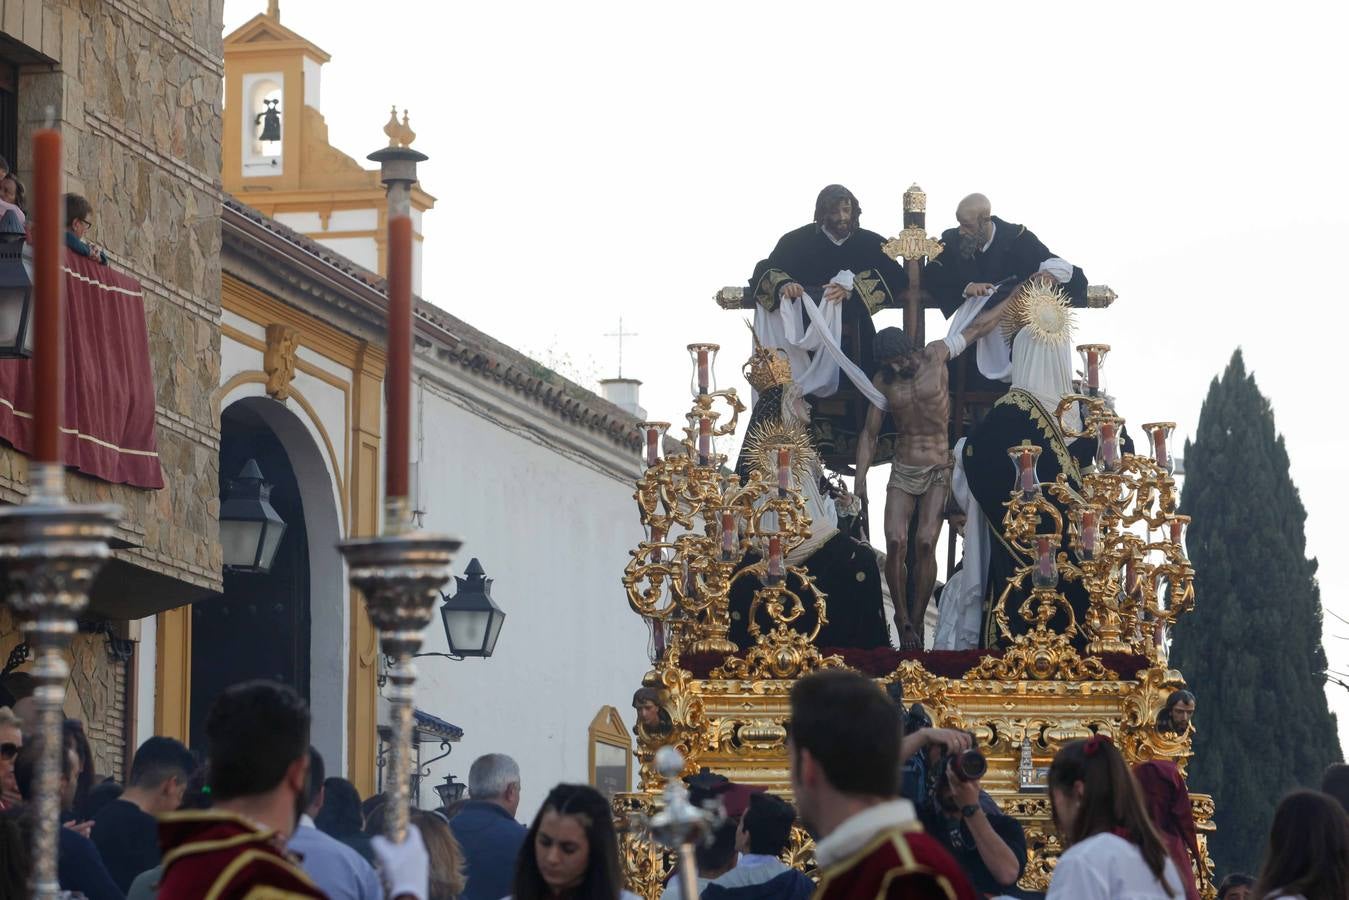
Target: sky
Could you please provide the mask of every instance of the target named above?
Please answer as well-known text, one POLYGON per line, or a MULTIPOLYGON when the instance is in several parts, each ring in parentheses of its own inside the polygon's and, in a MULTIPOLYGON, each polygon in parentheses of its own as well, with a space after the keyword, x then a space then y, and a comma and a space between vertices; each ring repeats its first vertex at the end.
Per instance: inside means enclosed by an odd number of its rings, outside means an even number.
MULTIPOLYGON (((744 314, 722 311, 711 300, 718 287, 742 284, 781 233, 809 221, 819 187, 842 182, 859 196, 863 226, 890 236, 901 228, 902 192, 915 181, 927 191, 929 232, 953 226, 955 203, 970 191, 988 194, 999 217, 1029 226, 1054 251, 1121 295, 1112 309, 1081 314, 1077 340, 1109 343, 1106 385, 1131 423, 1175 419, 1178 439, 1193 435, 1203 396, 1238 346, 1273 408, 1308 515, 1308 554, 1318 557, 1330 669, 1349 674, 1349 602, 1349 556, 1336 544, 1349 498, 1342 337, 1349 298, 1338 266, 1349 231, 1342 57, 1349 5, 1322 3, 1023 3, 689 2, 670 4, 600 2, 380 3, 374 16, 333 15, 348 8, 317 0, 281 0, 281 21, 333 55, 322 74, 322 104, 333 144, 359 159, 381 146, 390 104, 410 110, 423 187, 439 199, 425 221, 424 298, 587 385, 617 374, 618 319, 625 330, 623 375, 643 380, 642 402, 653 418, 680 421, 689 404, 687 343, 720 342, 719 379, 748 393, 738 370, 747 354, 744 314)), ((225 0, 225 34, 265 9, 265 0, 225 0)), ((1344 745, 1349 746, 1349 689, 1327 687, 1344 745)), ((876 325, 900 324, 898 312, 881 312, 876 325)), ((934 312, 928 335, 945 332, 934 312)))

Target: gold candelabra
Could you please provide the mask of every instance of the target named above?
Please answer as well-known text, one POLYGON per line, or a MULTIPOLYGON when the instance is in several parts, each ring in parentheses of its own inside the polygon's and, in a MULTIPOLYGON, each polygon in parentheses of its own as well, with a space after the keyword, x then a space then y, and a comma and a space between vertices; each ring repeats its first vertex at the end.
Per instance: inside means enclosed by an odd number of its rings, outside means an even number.
MULTIPOLYGON (((691 344, 693 404, 677 452, 665 453, 667 422, 643 422, 646 467, 634 494, 647 538, 633 551, 622 580, 632 609, 646 619, 653 632, 653 661, 678 658, 681 653, 716 653, 728 657, 719 672, 748 674, 756 671, 786 678, 825 663, 812 643, 821 625, 826 624, 825 597, 804 567, 788 564, 787 555, 811 535, 811 521, 798 487, 799 446, 785 443, 766 445, 746 479, 726 468, 727 456, 716 452, 715 440, 733 434, 744 407, 733 389, 717 390, 713 379, 716 344, 691 344), (754 644, 743 658, 735 657, 738 648, 730 639, 729 592, 739 580, 753 577, 760 582, 749 607, 747 627, 754 644), (812 607, 817 615, 812 629, 797 630, 798 622, 812 607), (721 426, 717 404, 729 413, 721 426)), ((779 375, 780 364, 768 363, 779 375)))
POLYGON ((1098 343, 1078 346, 1085 367, 1085 393, 1064 396, 1054 413, 1065 439, 1094 438, 1097 442, 1095 465, 1083 470, 1079 490, 1061 472, 1053 482, 1041 483, 1037 470, 1040 449, 1028 442, 1007 449, 1016 474, 1002 523, 1008 542, 1025 562, 1007 579, 992 616, 1009 649, 1003 660, 985 662, 996 667, 1021 666, 1031 676, 1045 678, 1065 666, 1097 678, 1105 669, 1093 658, 1105 653, 1131 653, 1145 656, 1153 663, 1166 663, 1165 635, 1179 616, 1193 607, 1193 569, 1184 553, 1183 536, 1190 517, 1178 514, 1171 440, 1175 425, 1171 421, 1144 424, 1149 444, 1148 456, 1124 451, 1124 420, 1111 409, 1099 386, 1100 370, 1109 347, 1098 343), (1033 627, 1026 634, 1012 635, 1007 601, 1030 581, 1030 590, 1016 613, 1033 627), (1090 600, 1080 622, 1062 588, 1078 581, 1090 600), (1086 408, 1081 431, 1064 427, 1064 414, 1078 404, 1086 408), (1071 647, 1071 638, 1081 634, 1089 658, 1084 660, 1071 647), (1049 623, 1059 613, 1066 614, 1066 626, 1056 630, 1049 623))

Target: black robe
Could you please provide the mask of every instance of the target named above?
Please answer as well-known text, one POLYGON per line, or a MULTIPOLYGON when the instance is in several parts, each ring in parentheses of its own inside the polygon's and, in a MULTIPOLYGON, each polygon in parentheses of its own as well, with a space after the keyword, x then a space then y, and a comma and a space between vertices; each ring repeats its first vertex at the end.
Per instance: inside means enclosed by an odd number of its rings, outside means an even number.
MULTIPOLYGON (((923 286, 937 301, 945 316, 949 319, 964 301, 963 291, 969 283, 997 283, 1013 277, 1018 283, 1036 272, 1044 261, 1056 256, 1026 226, 1006 222, 994 216, 992 220, 996 226, 992 244, 972 258, 961 256, 961 236, 958 229, 948 229, 940 236, 945 248, 938 258, 928 262, 923 275, 923 286)), ((1074 307, 1085 307, 1087 303, 1087 281, 1082 269, 1074 266, 1071 280, 1062 286, 1074 307)))
MULTIPOLYGON (((991 549, 985 600, 983 646, 996 647, 1002 641, 991 612, 1016 569, 1033 561, 1016 551, 1005 541, 1003 524, 1016 473, 1007 451, 1027 440, 1042 449, 1036 466, 1041 483, 1053 483, 1061 472, 1066 474, 1068 485, 1080 494, 1082 487, 1081 467, 1091 464, 1096 448, 1096 439, 1084 438, 1067 443, 1052 419, 1052 413, 1024 391, 1014 389, 999 399, 966 443, 963 462, 971 493, 979 505, 990 526, 991 549)), ((1080 629, 1073 644, 1083 646, 1081 626, 1089 606, 1089 596, 1079 581, 1060 579, 1058 588, 1071 604, 1080 629)), ((1020 616, 1021 605, 1031 591, 1029 575, 1008 596, 1005 608, 1013 636, 1028 632, 1032 626, 1020 616)), ((1059 548, 1076 564, 1077 554, 1070 548, 1066 527, 1059 548)), ((1057 631, 1066 627, 1067 617, 1059 611, 1048 625, 1057 631)), ((1068 511, 1046 488, 1044 493, 1069 523, 1068 511)), ((1052 520, 1042 513, 1041 528, 1052 528, 1052 520)))
POLYGON ((755 303, 770 311, 778 308, 780 287, 792 281, 801 284, 817 303, 822 302, 822 288, 842 269, 855 273, 854 289, 844 302, 842 347, 847 355, 870 377, 875 371, 872 346, 875 330, 870 318, 881 308, 903 306, 902 295, 909 282, 901 265, 882 251, 884 239, 874 232, 859 228, 841 245, 834 244, 818 224, 813 223, 784 234, 768 257, 759 262, 750 279, 748 295, 755 303))

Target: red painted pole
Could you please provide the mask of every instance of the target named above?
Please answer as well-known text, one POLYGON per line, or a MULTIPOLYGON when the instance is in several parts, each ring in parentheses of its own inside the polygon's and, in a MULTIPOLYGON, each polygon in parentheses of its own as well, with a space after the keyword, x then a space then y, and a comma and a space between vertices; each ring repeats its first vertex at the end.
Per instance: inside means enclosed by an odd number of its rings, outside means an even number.
POLYGON ((412 222, 406 211, 398 215, 391 207, 388 225, 387 259, 388 263, 388 339, 386 371, 386 392, 388 432, 386 439, 386 498, 408 498, 411 423, 412 345, 412 222))
POLYGON ((61 183, 62 149, 60 133, 52 128, 35 132, 33 145, 34 173, 33 209, 34 215, 34 267, 35 343, 34 352, 35 404, 34 415, 35 437, 33 458, 35 462, 60 463, 60 425, 64 396, 64 302, 61 266, 63 217, 61 183))

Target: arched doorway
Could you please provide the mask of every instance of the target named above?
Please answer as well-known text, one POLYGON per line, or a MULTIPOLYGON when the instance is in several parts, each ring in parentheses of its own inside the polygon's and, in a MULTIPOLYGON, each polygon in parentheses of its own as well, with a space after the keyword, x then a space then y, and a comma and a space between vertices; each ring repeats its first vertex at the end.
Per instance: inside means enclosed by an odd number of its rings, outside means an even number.
POLYGON ((342 535, 332 475, 323 454, 306 424, 285 404, 263 396, 247 396, 227 405, 221 413, 220 488, 223 497, 229 479, 237 475, 249 459, 254 459, 272 488, 271 503, 288 526, 271 569, 267 574, 224 573, 222 596, 194 605, 192 626, 191 745, 205 749, 204 724, 213 698, 227 686, 259 677, 288 684, 309 701, 314 714, 312 737, 334 771, 345 762, 346 592, 342 565, 336 546, 342 535))

